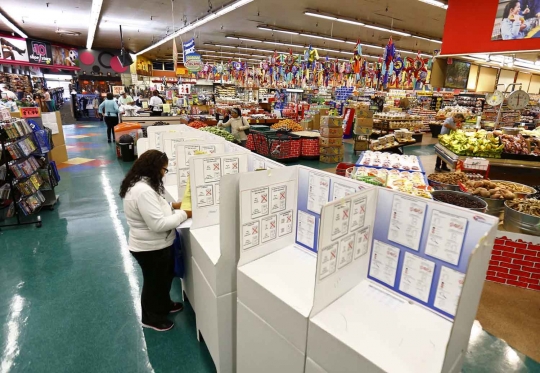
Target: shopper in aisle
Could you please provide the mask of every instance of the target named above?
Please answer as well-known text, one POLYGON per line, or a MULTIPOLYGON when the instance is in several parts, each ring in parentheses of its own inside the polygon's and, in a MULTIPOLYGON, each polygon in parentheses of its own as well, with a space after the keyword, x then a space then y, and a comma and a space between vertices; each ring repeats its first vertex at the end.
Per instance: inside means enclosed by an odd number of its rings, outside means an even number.
POLYGON ((45 103, 49 112, 53 112, 54 110, 53 104, 52 101, 51 96, 48 89, 46 88, 42 88, 43 98, 43 100, 45 103))
POLYGON ((527 27, 524 18, 522 23, 522 18, 520 14, 521 10, 521 5, 519 0, 512 0, 507 3, 503 13, 503 18, 501 22, 501 34, 503 40, 522 39, 525 35, 525 30, 527 27))
MULTIPOLYGON (((465 120, 465 115, 457 113, 453 117, 447 118, 443 124, 440 135, 444 135, 447 134, 451 131, 455 130, 461 127, 461 125, 465 120)), ((435 166, 436 171, 450 171, 447 165, 441 158, 437 156, 436 163, 436 168, 435 166)))
POLYGON ((94 110, 94 114, 96 119, 98 119, 100 118, 99 111, 99 105, 100 105, 98 96, 100 95, 96 95, 92 101, 92 106, 94 110))
POLYGON ((248 122, 241 114, 241 110, 238 108, 233 108, 231 111, 231 117, 227 122, 219 121, 218 123, 218 127, 231 127, 231 133, 239 143, 243 146, 245 146, 247 141, 247 131, 249 131, 250 126, 248 122))
POLYGON ((162 112, 162 106, 164 102, 159 96, 159 92, 155 89, 152 93, 152 96, 149 101, 149 105, 152 111, 151 116, 161 116, 162 112))
POLYGON ((108 143, 111 143, 111 137, 114 143, 115 137, 114 128, 119 122, 118 116, 119 110, 118 105, 114 99, 114 95, 111 93, 107 93, 107 99, 100 104, 98 112, 103 115, 105 122, 107 126, 107 133, 108 143))
POLYGON ((143 275, 143 286, 141 299, 143 327, 151 328, 158 331, 167 331, 174 327, 174 323, 166 318, 168 314, 183 311, 183 304, 170 300, 170 293, 173 277, 173 253, 172 246, 176 236, 175 229, 184 221, 191 217, 191 212, 181 211, 181 203, 168 204, 163 197, 164 190, 163 179, 168 171, 168 158, 166 154, 157 150, 149 150, 140 156, 126 176, 122 183, 120 190, 120 195, 124 200, 124 209, 127 221, 130 228, 129 237, 129 248, 131 253, 140 265, 143 275))
POLYGON ((119 98, 119 105, 132 105, 134 101, 132 97, 125 92, 122 92, 119 98))
POLYGON ((142 108, 143 104, 142 105, 143 100, 143 96, 141 93, 135 101, 135 105, 141 108, 142 108))

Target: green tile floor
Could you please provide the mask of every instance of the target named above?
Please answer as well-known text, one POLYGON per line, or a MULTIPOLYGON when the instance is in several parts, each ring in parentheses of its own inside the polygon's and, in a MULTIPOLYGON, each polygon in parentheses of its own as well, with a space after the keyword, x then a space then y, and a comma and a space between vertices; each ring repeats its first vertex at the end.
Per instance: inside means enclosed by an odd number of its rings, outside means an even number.
MULTIPOLYGON (((4 228, 0 232, 0 373, 21 372, 214 372, 215 368, 204 344, 196 341, 195 316, 190 306, 175 317, 176 326, 171 332, 161 333, 142 329, 139 323, 139 299, 141 275, 126 247, 127 228, 123 214, 121 201, 117 194, 119 184, 130 165, 117 161, 112 146, 106 143, 104 126, 95 122, 85 124, 99 126, 86 128, 64 126, 66 136, 92 134, 99 135, 77 139, 67 139, 71 159, 78 157, 100 160, 90 165, 74 165, 61 170, 62 181, 57 189, 60 199, 55 211, 42 211, 43 227, 4 228)), ((540 372, 540 365, 509 347, 506 343, 486 333, 478 327, 473 330, 463 372, 540 372)), ((180 283, 174 282, 174 295, 177 300, 180 296, 180 283)))

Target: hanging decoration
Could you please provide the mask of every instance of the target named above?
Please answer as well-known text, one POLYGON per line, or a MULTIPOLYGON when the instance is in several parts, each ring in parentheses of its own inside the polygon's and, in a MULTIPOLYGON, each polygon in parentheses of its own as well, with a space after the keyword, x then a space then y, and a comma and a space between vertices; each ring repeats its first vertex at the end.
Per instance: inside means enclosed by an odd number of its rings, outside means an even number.
POLYGON ((387 45, 384 50, 381 70, 382 80, 382 87, 386 89, 388 82, 388 78, 393 72, 393 62, 395 54, 395 46, 392 37, 390 37, 387 45))

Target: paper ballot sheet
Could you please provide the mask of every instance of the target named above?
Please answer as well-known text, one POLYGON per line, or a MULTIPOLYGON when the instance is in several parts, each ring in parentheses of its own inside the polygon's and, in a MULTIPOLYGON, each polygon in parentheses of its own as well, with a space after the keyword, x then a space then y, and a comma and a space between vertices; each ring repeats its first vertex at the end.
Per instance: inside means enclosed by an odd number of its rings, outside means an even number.
POLYGON ((444 266, 441 267, 440 275, 435 298, 434 306, 439 309, 453 316, 455 316, 465 277, 465 274, 454 270, 444 266))
POLYGON ((371 263, 369 273, 370 276, 379 280, 393 287, 395 283, 396 276, 398 265, 400 250, 397 248, 377 240, 374 240, 373 250, 371 259, 371 263))
POLYGON ((388 240, 395 242, 418 252, 422 233, 427 204, 416 199, 409 198, 398 195, 395 195, 393 200, 389 231, 388 232, 388 240))
MULTIPOLYGON (((264 244, 268 244, 292 234, 296 223, 296 210, 293 204, 295 200, 296 186, 294 181, 287 182, 249 189, 241 191, 241 208, 242 240, 241 244, 242 250, 248 250, 264 244)), ((222 166, 230 172, 234 174, 235 166, 234 157, 229 157, 227 163, 223 159, 222 166)), ((309 240, 310 235, 308 231, 304 232, 306 242, 313 244, 314 235, 314 226, 312 232, 313 239, 309 240)))
POLYGON ((310 172, 309 175, 308 196, 307 209, 317 214, 321 214, 321 209, 328 201, 329 196, 331 179, 330 177, 313 172, 310 172))
POLYGON ((433 210, 428 239, 426 245, 425 253, 430 256, 444 261, 454 265, 458 265, 461 254, 468 222, 466 218, 457 216, 437 210, 433 210))
POLYGON ((422 258, 416 255, 406 252, 402 269, 399 289, 404 292, 424 302, 428 301, 435 268, 435 263, 431 261, 422 258))

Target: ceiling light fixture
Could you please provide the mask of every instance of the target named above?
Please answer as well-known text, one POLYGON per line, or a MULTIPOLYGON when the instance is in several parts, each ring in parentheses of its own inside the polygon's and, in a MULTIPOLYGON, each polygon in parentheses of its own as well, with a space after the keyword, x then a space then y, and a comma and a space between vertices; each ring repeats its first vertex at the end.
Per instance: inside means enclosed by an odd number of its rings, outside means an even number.
POLYGON ((424 3, 439 7, 444 9, 448 9, 448 5, 440 1, 436 0, 418 0, 424 3))
POLYGON ((28 36, 20 29, 10 21, 0 12, 0 20, 1 20, 11 29, 16 33, 23 38, 28 38, 28 36))
MULTIPOLYGON (((217 11, 209 14, 180 29, 156 43, 145 49, 137 53, 137 55, 143 54, 181 35, 193 30, 198 27, 203 25, 214 19, 231 12, 243 6, 252 2, 254 0, 238 0, 234 2, 226 5, 217 11)), ((93 0, 96 1, 103 1, 101 0, 93 0)))
POLYGON ((101 11, 103 0, 93 0, 90 15, 89 25, 88 32, 86 48, 91 50, 94 39, 101 11))
POLYGON ((331 16, 319 13, 320 12, 315 12, 305 11, 304 14, 310 16, 326 19, 333 20, 338 20, 338 18, 331 16))
POLYGON ((304 12, 305 15, 311 16, 328 19, 336 21, 350 24, 354 24, 360 26, 378 30, 404 36, 411 36, 411 34, 406 32, 393 30, 383 27, 375 25, 366 24, 359 21, 349 19, 335 16, 328 14, 324 14, 317 11, 309 10, 304 12))
POLYGON ((299 33, 299 32, 280 29, 271 28, 266 26, 257 26, 257 28, 262 30, 282 33, 294 35, 298 35, 299 33))
POLYGON ((442 41, 425 37, 424 37, 417 35, 410 35, 414 38, 431 42, 442 44, 442 41))
POLYGON ((393 30, 386 28, 377 26, 369 25, 368 26, 367 24, 363 26, 365 27, 377 30, 391 33, 404 36, 411 36, 411 34, 404 32, 393 30))

